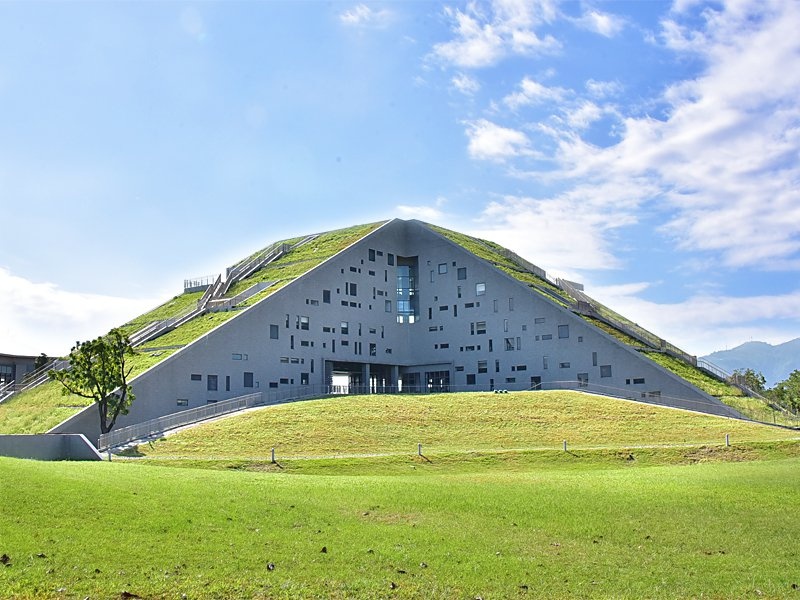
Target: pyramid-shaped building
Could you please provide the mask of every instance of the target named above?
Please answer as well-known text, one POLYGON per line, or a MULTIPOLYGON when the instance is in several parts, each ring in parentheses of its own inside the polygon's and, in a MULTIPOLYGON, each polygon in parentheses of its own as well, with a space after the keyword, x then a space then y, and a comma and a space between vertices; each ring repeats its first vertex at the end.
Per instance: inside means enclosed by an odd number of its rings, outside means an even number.
MULTIPOLYGON (((266 402, 279 402, 311 394, 554 389, 575 389, 738 418, 737 412, 650 358, 663 353, 691 363, 688 356, 584 295, 580 284, 548 279, 545 272, 500 246, 413 220, 393 220, 364 227, 355 240, 330 256, 315 257, 319 235, 278 244, 229 269, 227 277, 200 283, 205 292, 193 312, 183 318, 187 325, 208 319, 215 325, 188 343, 168 345, 168 336, 157 337, 159 322, 148 323, 133 335, 149 340, 142 349, 152 355, 163 353, 168 356, 132 380, 136 399, 129 414, 119 418, 117 428, 259 391, 266 402), (237 296, 231 282, 246 269, 249 287, 237 296), (226 312, 224 320, 212 321, 214 311, 226 312)), ((60 425, 55 431, 81 432, 97 440, 96 408, 90 407, 60 425)))

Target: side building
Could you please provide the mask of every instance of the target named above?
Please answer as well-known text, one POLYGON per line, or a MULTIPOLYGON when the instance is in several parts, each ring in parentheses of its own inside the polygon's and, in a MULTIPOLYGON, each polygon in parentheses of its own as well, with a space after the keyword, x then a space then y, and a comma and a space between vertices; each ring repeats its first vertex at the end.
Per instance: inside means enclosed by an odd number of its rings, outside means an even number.
MULTIPOLYGON (((278 398, 329 391, 377 393, 394 392, 509 390, 568 387, 727 416, 740 417, 734 410, 637 352, 549 296, 534 289, 421 222, 395 219, 386 223, 337 254, 136 377, 133 383, 136 399, 129 414, 118 419, 117 428, 257 391, 278 398)), ((98 439, 96 410, 91 406, 53 430, 85 433, 89 439, 98 439)))

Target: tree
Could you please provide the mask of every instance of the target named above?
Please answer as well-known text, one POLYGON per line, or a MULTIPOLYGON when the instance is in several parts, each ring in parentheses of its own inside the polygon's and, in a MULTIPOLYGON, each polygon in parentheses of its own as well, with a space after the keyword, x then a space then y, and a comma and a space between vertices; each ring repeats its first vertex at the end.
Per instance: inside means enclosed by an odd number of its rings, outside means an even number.
POLYGON ((45 366, 51 360, 45 353, 41 353, 40 356, 36 357, 34 361, 34 370, 37 370, 45 366))
POLYGON ((786 380, 780 382, 771 390, 770 394, 774 401, 796 413, 800 408, 800 370, 794 370, 786 380))
POLYGON ((109 333, 94 340, 77 343, 71 350, 69 357, 70 368, 60 371, 50 370, 49 376, 63 385, 62 394, 67 395, 73 394, 93 400, 97 405, 100 418, 101 433, 107 433, 113 428, 119 414, 128 414, 129 408, 135 397, 127 381, 133 368, 126 364, 126 357, 136 354, 128 338, 118 329, 112 329, 109 333))
POLYGON ((733 372, 730 379, 735 383, 746 386, 748 388, 758 393, 762 393, 765 391, 766 379, 762 373, 749 368, 745 369, 738 369, 733 372))

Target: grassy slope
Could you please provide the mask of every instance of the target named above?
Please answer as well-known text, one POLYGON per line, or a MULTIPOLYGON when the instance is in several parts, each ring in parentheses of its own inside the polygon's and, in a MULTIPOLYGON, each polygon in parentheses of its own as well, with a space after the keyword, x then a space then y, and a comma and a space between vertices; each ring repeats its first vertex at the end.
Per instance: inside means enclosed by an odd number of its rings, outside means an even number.
POLYGON ((489 470, 444 475, 327 477, 162 468, 116 463, 45 463, 0 458, 0 511, 0 553, 9 556, 8 565, 0 569, 0 587, 5 598, 116 598, 127 592, 148 598, 361 598, 565 598, 796 597, 799 523, 794 514, 800 496, 799 459, 687 466, 568 471, 496 472, 489 470))
POLYGON ((566 438, 570 448, 603 447, 628 447, 644 444, 721 444, 727 433, 735 443, 800 438, 800 433, 761 425, 574 392, 545 391, 502 394, 470 393, 415 396, 348 396, 270 407, 195 427, 138 449, 140 453, 149 457, 223 458, 228 459, 267 458, 273 446, 280 458, 398 453, 414 454, 420 442, 425 455, 538 448, 560 448, 566 438))

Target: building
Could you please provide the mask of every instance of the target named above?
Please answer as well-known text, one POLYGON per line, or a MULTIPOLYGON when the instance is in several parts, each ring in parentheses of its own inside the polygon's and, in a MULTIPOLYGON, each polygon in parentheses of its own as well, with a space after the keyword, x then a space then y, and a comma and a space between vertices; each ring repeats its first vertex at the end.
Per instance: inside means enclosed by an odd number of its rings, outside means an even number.
POLYGON ((14 382, 21 383, 25 375, 35 370, 35 363, 38 357, 4 354, 0 354, 0 387, 14 382))
MULTIPOLYGON (((599 316, 577 283, 548 281, 545 272, 498 246, 418 222, 394 219, 380 225, 344 249, 233 316, 135 378, 133 384, 136 400, 129 414, 118 419, 117 427, 258 391, 277 400, 306 393, 345 392, 515 390, 564 388, 580 389, 727 416, 740 416, 734 410, 667 370, 599 325, 599 316)), ((55 430, 85 433, 91 439, 97 439, 96 411, 91 406, 55 430)), ((652 351, 667 352, 671 347, 660 339, 652 351)))

